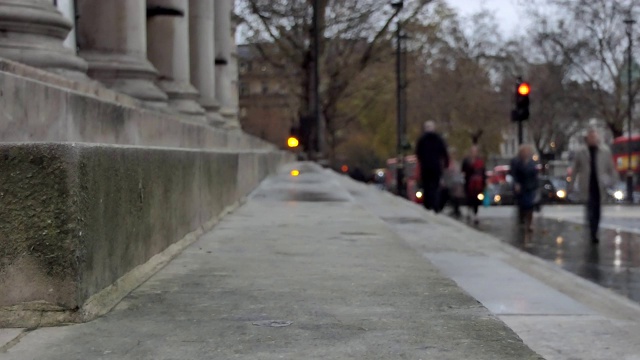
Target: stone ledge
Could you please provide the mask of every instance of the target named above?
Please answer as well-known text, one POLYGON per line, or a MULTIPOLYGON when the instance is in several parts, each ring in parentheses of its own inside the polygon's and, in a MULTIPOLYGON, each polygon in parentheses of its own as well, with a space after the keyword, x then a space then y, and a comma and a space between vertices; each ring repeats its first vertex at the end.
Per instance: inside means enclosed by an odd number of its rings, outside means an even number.
POLYGON ((58 74, 26 65, 21 63, 2 58, 0 58, 0 71, 37 81, 53 86, 76 92, 81 95, 93 97, 100 100, 125 106, 138 107, 142 106, 141 102, 127 95, 116 92, 105 87, 96 81, 92 82, 85 82, 75 81, 58 74))
POLYGON ((39 144, 0 144, 0 243, 0 327, 34 327, 89 320, 106 312, 124 296, 214 224, 217 219, 234 206, 264 178, 281 164, 292 159, 288 153, 263 150, 237 152, 150 148, 64 143, 39 144))
POLYGON ((0 107, 4 110, 0 119, 0 142, 81 142, 143 146, 203 149, 261 149, 276 150, 275 146, 237 129, 233 130, 217 128, 204 124, 202 120, 154 108, 143 108, 142 103, 132 98, 108 89, 97 83, 88 83, 76 82, 49 72, 6 60, 0 58, 0 107))

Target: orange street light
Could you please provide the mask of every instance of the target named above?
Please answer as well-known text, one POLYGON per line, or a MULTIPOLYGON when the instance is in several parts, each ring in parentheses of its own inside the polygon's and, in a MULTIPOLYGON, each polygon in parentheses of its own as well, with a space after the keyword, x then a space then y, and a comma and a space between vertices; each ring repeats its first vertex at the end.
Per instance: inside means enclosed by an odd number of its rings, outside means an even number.
POLYGON ((289 148, 297 148, 299 145, 299 140, 295 137, 292 136, 287 139, 287 144, 289 148))

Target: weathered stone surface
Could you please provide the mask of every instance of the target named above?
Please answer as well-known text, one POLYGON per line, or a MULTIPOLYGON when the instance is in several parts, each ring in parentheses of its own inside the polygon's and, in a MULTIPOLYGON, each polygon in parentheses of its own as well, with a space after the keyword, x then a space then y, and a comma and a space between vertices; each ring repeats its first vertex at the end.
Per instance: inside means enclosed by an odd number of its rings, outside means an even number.
POLYGON ((213 36, 214 32, 214 2, 207 0, 191 0, 189 3, 189 38, 191 83, 196 87, 200 94, 199 102, 207 112, 207 116, 213 118, 218 116, 219 105, 215 98, 215 44, 213 36))
POLYGON ((86 86, 74 89, 71 82, 65 82, 54 76, 46 76, 41 72, 25 66, 7 66, 19 74, 0 72, 0 106, 3 110, 3 116, 0 122, 0 142, 88 142, 129 145, 185 148, 264 149, 274 149, 273 146, 259 139, 238 131, 225 131, 173 115, 154 110, 137 108, 134 100, 123 95, 117 96, 106 88, 100 92, 97 87, 86 86), (53 86, 43 83, 51 78, 53 86), (24 76, 36 77, 37 81, 29 79, 24 76), (92 95, 94 89, 96 94, 92 95))
POLYGON ((77 239, 74 235, 80 231, 77 213, 77 203, 73 199, 77 197, 77 187, 70 184, 74 152, 68 152, 59 147, 50 147, 45 151, 39 151, 35 146, 1 146, 0 151, 0 241, 0 306, 10 306, 22 302, 44 301, 57 306, 72 308, 76 306, 76 291, 72 284, 77 276, 78 260, 74 251, 78 248, 77 239))
MULTIPOLYGON (((58 313, 47 317, 47 323, 85 320, 84 314, 78 312, 89 298, 116 282, 129 272, 195 231, 204 231, 226 209, 254 188, 261 179, 287 158, 285 154, 266 151, 239 153, 79 144, 6 144, 0 146, 0 301, 0 325, 33 326, 35 321, 43 321, 31 316, 42 311, 58 313)), ((124 285, 133 288, 135 284, 124 285)))
POLYGON ((101 0, 80 0, 76 3, 82 16, 78 20, 78 45, 81 50, 80 54, 89 64, 88 74, 113 89, 132 96, 153 105, 166 106, 167 96, 156 86, 155 81, 158 75, 156 70, 147 59, 146 4, 146 0, 113 0, 108 2, 101 0))
POLYGON ((84 81, 88 79, 85 74, 87 65, 83 60, 76 56, 72 50, 64 47, 63 42, 73 25, 53 6, 53 2, 45 0, 0 0, 0 31, 2 35, 0 39, 0 57, 6 58, 84 81))
POLYGON ((148 55, 150 60, 158 69, 160 76, 159 80, 160 86, 169 96, 169 105, 181 113, 200 117, 201 122, 206 122, 205 111, 196 101, 199 99, 200 95, 196 89, 191 83, 190 66, 189 25, 189 8, 187 0, 147 0, 147 6, 167 8, 184 14, 179 16, 169 15, 159 15, 148 18, 147 22, 148 42, 148 55))

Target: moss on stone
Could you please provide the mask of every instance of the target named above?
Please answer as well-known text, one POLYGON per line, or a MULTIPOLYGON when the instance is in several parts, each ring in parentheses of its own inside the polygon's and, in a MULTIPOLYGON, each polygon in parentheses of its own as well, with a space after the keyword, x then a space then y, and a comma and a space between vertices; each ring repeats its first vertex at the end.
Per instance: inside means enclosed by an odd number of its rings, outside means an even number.
POLYGON ((62 277, 73 276, 77 268, 74 254, 73 235, 77 227, 70 205, 71 196, 68 184, 68 167, 64 157, 60 153, 59 149, 54 146, 1 146, 0 151, 0 228, 0 273, 18 259, 27 255, 37 260, 38 265, 45 274, 52 277, 62 277))

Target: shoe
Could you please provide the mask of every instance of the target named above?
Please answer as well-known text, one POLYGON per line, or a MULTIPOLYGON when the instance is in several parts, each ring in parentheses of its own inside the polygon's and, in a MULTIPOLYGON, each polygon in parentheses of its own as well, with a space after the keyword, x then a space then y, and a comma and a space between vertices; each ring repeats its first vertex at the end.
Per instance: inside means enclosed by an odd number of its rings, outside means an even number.
POLYGON ((595 234, 591 234, 591 243, 593 244, 597 244, 599 243, 599 239, 597 235, 595 234))

